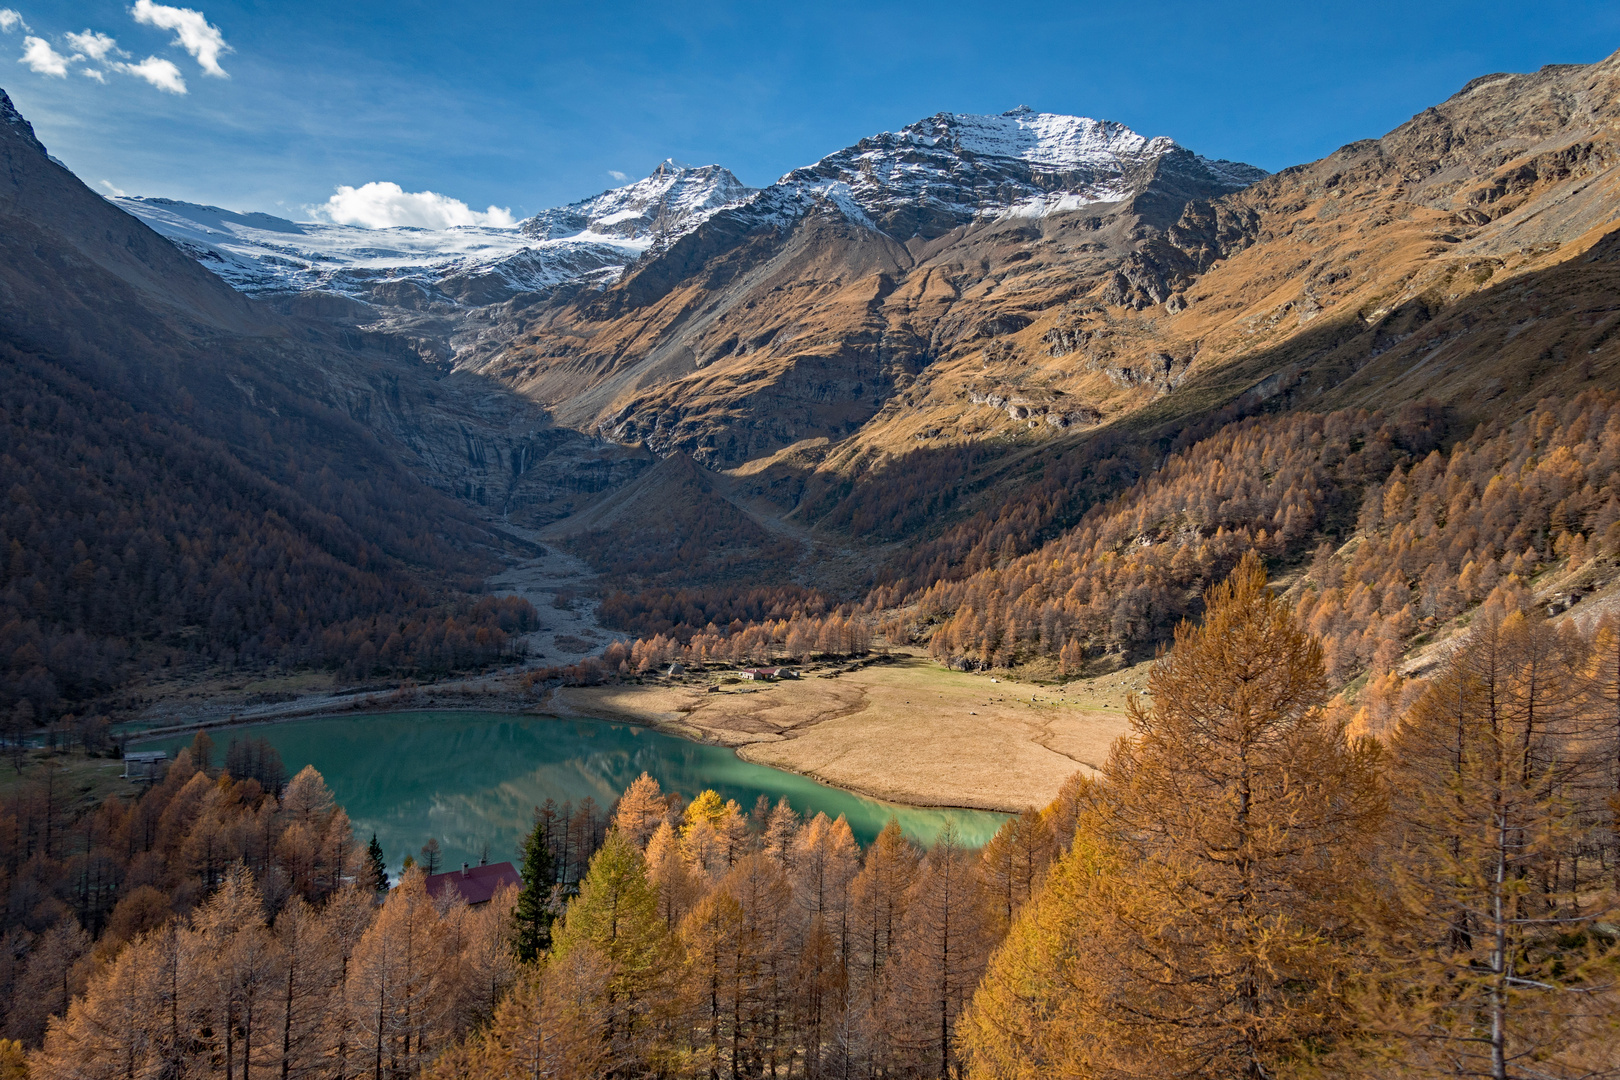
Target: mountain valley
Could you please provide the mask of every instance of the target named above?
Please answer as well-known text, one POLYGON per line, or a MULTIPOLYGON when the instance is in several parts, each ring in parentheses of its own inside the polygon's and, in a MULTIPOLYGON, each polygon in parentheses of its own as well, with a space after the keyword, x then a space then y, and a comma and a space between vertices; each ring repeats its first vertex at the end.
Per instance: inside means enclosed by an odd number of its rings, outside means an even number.
MULTIPOLYGON (((237 1077, 505 1080, 540 1077, 1039 1080, 1620 1080, 1620 52, 1595 63, 1483 75, 1391 131, 1272 174, 1106 120, 1016 108, 993 116, 938 112, 750 188, 724 165, 661 162, 645 178, 527 217, 377 181, 407 203, 330 201, 303 220, 86 187, 0 92, 0 752, 0 1080, 237 1077)), ((226 83, 195 83, 89 29, 50 41, 0 7, 0 34, 25 29, 23 64, 64 94, 139 75, 175 110, 250 92, 254 68, 201 13, 142 0, 129 10, 226 83)), ((624 32, 595 42, 627 81, 637 56, 624 32)), ((567 83, 600 125, 605 101, 567 83)), ((436 11, 430 43, 455 40, 436 11)))
MULTIPOLYGON (((835 152, 756 191, 721 167, 663 163, 646 179, 503 228, 381 229, 306 223, 149 198, 99 199, 56 172, 14 117, 11 148, 83 219, 143 220, 193 259, 116 273, 142 291, 122 317, 176 356, 204 348, 242 357, 242 372, 192 384, 183 361, 173 377, 201 407, 189 422, 224 433, 229 415, 280 416, 275 395, 292 392, 344 423, 484 539, 487 557, 508 560, 550 544, 583 559, 598 576, 598 596, 661 589, 810 589, 908 627, 894 643, 926 645, 955 608, 928 590, 1036 551, 1180 452, 1244 419, 1421 407, 1442 448, 1487 419, 1523 416, 1541 399, 1616 387, 1616 126, 1620 60, 1481 78, 1391 133, 1272 176, 1106 122, 1019 109, 987 118, 943 113, 835 152)), ((73 349, 98 319, 64 313, 84 285, 62 285, 50 298, 20 279, 13 340, 31 351, 73 349)), ((1354 539, 1355 525, 1318 507, 1315 525, 1272 552, 1281 568, 1303 568, 1315 546, 1354 539)), ((1167 624, 1145 633, 1089 633, 1081 650, 1095 659, 1149 647, 1167 624)), ((1054 663, 1067 634, 1028 653, 987 650, 973 663, 1054 663)), ((683 643, 704 624, 672 620, 683 643)), ((581 642, 634 628, 606 625, 581 642)))

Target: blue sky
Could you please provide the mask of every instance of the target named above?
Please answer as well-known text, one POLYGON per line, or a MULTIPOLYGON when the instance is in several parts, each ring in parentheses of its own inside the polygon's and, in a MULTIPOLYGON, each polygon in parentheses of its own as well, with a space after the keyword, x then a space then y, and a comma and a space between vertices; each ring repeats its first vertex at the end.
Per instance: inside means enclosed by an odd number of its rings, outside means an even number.
POLYGON ((442 3, 358 0, 191 0, 195 8, 97 0, 0 0, 20 18, 0 35, 0 81, 50 149, 93 186, 303 217, 341 186, 385 181, 524 216, 644 175, 662 158, 728 165, 746 183, 760 185, 862 137, 941 111, 998 112, 1019 105, 1121 121, 1148 135, 1167 135, 1200 152, 1276 169, 1321 156, 1349 140, 1380 135, 1480 74, 1596 60, 1620 48, 1620 6, 1612 2, 1443 2, 1269 3, 821 3, 442 3), (93 39, 65 37, 88 30, 116 39, 97 61, 93 39))

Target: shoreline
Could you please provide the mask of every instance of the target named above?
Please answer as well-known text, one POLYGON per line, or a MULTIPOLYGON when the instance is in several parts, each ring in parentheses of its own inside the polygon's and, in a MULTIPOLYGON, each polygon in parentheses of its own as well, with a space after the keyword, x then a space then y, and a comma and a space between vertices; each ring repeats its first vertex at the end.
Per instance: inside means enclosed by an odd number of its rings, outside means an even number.
POLYGON ((205 730, 379 713, 468 712, 628 724, 699 744, 729 747, 741 761, 790 773, 851 794, 907 808, 1011 813, 1048 804, 1074 772, 1094 773, 1128 725, 1113 699, 1134 686, 1132 672, 1082 687, 1054 687, 1012 682, 1003 677, 954 671, 919 656, 903 656, 853 669, 841 668, 770 683, 726 682, 724 674, 683 681, 655 680, 588 687, 555 687, 533 697, 520 691, 510 673, 433 686, 379 689, 339 698, 325 692, 299 700, 230 710, 228 703, 192 705, 172 722, 126 733, 129 743, 138 744, 205 730))
POLYGON ((592 716, 512 708, 481 708, 442 706, 425 707, 358 709, 342 712, 317 712, 281 715, 275 717, 195 722, 142 732, 128 741, 132 747, 145 742, 162 740, 189 733, 218 729, 233 729, 302 721, 339 720, 352 716, 442 713, 486 713, 498 716, 521 716, 538 720, 581 721, 637 727, 701 745, 720 746, 730 750, 741 761, 808 779, 826 787, 880 803, 913 810, 962 811, 1015 815, 1018 811, 960 804, 936 803, 925 804, 888 799, 879 794, 835 782, 825 777, 754 760, 741 752, 748 744, 730 745, 714 740, 693 737, 689 732, 655 721, 625 716, 592 716))

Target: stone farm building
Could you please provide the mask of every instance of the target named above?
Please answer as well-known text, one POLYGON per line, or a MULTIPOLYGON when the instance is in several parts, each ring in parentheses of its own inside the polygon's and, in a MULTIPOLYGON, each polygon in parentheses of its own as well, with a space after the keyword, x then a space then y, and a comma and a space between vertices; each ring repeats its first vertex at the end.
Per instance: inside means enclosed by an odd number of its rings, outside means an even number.
POLYGON ((766 667, 768 668, 747 669, 739 672, 739 677, 745 680, 762 681, 772 681, 797 678, 797 674, 791 669, 783 667, 766 667))

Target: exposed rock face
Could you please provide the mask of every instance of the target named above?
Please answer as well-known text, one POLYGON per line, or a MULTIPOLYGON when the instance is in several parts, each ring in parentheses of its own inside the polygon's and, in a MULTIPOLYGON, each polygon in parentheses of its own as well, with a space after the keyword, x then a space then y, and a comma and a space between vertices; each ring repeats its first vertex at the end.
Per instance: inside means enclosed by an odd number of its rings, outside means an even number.
POLYGON ((561 208, 543 211, 519 225, 521 234, 547 241, 587 235, 668 243, 688 233, 719 211, 743 204, 757 192, 741 183, 730 171, 718 165, 696 167, 665 160, 646 179, 561 208))
POLYGON ((46 148, 38 139, 31 124, 18 112, 7 94, 0 89, 0 123, 4 123, 11 130, 13 137, 43 155, 47 154, 46 148))
MULTIPOLYGON (((1047 309, 1101 288, 1146 243, 1162 241, 1192 199, 1217 199, 1265 175, 1252 167, 1203 158, 1164 138, 1144 138, 1120 124, 1019 110, 998 116, 939 115, 830 155, 714 217, 606 290, 517 314, 512 342, 465 351, 459 361, 547 404, 563 422, 665 454, 683 450, 713 469, 737 466, 810 438, 844 440, 875 423, 901 420, 939 362, 975 357, 989 366, 1017 363, 1015 340, 1047 309)), ((1161 292, 1190 279, 1217 252, 1242 241, 1243 224, 1207 208, 1182 229, 1203 241, 1199 256, 1176 251, 1177 276, 1161 292)), ((1006 382, 1038 396, 1051 390, 1047 372, 1008 373, 1006 382)), ((1054 413, 1049 429, 1060 430, 1094 414, 1092 405, 1054 413)), ((902 435, 935 438, 957 434, 958 425, 922 424, 902 435)), ((1008 422, 1044 423, 1008 413, 1008 422)))

